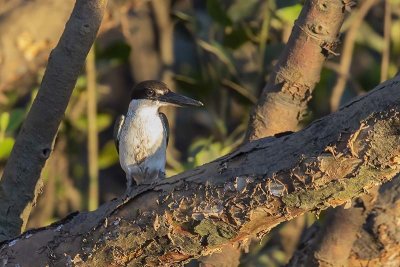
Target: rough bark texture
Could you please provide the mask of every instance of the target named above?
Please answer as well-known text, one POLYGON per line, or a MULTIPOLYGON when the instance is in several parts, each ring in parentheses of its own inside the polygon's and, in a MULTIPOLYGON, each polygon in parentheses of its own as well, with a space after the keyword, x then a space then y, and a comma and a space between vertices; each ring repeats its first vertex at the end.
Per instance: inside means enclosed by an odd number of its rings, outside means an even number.
MULTIPOLYGON (((312 249, 308 250, 305 256, 309 259, 305 260, 305 266, 347 266, 349 256, 354 242, 357 238, 357 234, 361 228, 373 206, 373 201, 377 198, 372 197, 372 201, 368 199, 359 199, 355 200, 355 206, 350 209, 339 208, 332 212, 330 219, 326 220, 324 228, 318 235, 312 249)), ((337 81, 332 91, 331 103, 331 110, 335 111, 339 106, 349 75, 350 66, 352 61, 353 51, 357 34, 361 24, 369 11, 378 1, 374 0, 366 0, 359 3, 360 7, 355 12, 349 28, 346 34, 342 51, 337 81)), ((374 189, 376 195, 377 188, 374 189)))
POLYGON ((400 219, 400 177, 396 177, 395 180, 385 184, 381 187, 379 197, 376 204, 373 209, 369 214, 363 228, 359 231, 357 240, 355 242, 348 262, 348 266, 361 266, 365 267, 382 266, 386 266, 391 267, 400 266, 400 229, 399 225, 400 219))
POLYGON ((263 90, 262 94, 251 116, 246 139, 253 140, 272 135, 277 132, 292 131, 296 131, 305 111, 315 85, 320 79, 320 74, 324 61, 329 54, 332 54, 337 42, 337 37, 345 16, 345 1, 333 0, 308 0, 305 4, 300 15, 295 24, 288 42, 267 84, 263 90))
MULTIPOLYGON (((335 47, 336 43, 336 39, 343 22, 345 16, 344 11, 344 3, 336 0, 308 1, 303 7, 302 11, 293 28, 290 38, 268 83, 263 90, 262 95, 255 108, 251 116, 246 136, 246 140, 254 140, 282 132, 299 130, 299 126, 315 85, 320 79, 320 74, 325 60, 335 47), (333 19, 334 23, 330 20, 333 19)), ((282 242, 287 242, 282 238, 282 242)), ((293 237, 292 241, 297 240, 293 237)), ((298 237, 300 237, 300 228, 298 237)), ((297 243, 292 246, 296 247, 297 243)))
POLYGON ((330 211, 325 220, 324 226, 320 231, 318 226, 314 226, 307 230, 305 234, 309 239, 302 241, 303 248, 297 251, 292 258, 288 266, 298 267, 303 266, 347 266, 349 256, 355 241, 358 237, 357 234, 370 211, 377 196, 376 187, 368 194, 353 201, 351 208, 347 208, 342 206, 330 211), (307 245, 303 244, 307 242, 307 245))
POLYGON ((318 225, 314 225, 306 231, 301 244, 292 259, 288 266, 298 267, 305 266, 343 266, 362 267, 385 266, 394 267, 400 265, 400 233, 399 229, 400 211, 399 207, 400 203, 400 177, 397 177, 380 188, 376 203, 372 208, 366 207, 360 210, 360 207, 340 211, 333 214, 333 222, 328 221, 332 218, 327 218, 328 224, 323 227, 322 232, 334 231, 330 239, 323 242, 328 243, 329 249, 323 253, 329 256, 324 258, 315 255, 316 247, 321 247, 321 239, 326 240, 318 225), (351 214, 358 211, 360 216, 361 221, 354 221, 358 217, 351 214), (342 227, 342 232, 337 231, 341 225, 342 227), (346 258, 339 254, 345 252, 346 258), (336 234, 336 240, 334 240, 333 234, 336 234), (369 210, 365 216, 365 210, 369 210))
POLYGON ((88 1, 78 0, 75 5, 74 9, 58 44, 50 55, 47 68, 39 91, 19 134, 12 152, 5 168, 0 184, 0 240, 9 239, 21 233, 24 229, 32 207, 40 187, 39 179, 41 171, 53 148, 53 143, 59 126, 63 116, 76 81, 84 63, 85 59, 98 31, 106 4, 107 0, 92 0, 88 1))
POLYGON ((308 211, 318 212, 328 207, 342 204, 376 185, 391 179, 400 172, 400 118, 400 77, 379 86, 374 90, 344 106, 337 112, 315 122, 302 131, 278 138, 272 137, 259 140, 244 145, 235 152, 203 166, 149 186, 138 187, 132 197, 124 202, 118 199, 104 205, 94 212, 75 214, 49 227, 28 232, 14 239, 3 243, 0 249, 0 259, 8 264, 28 265, 33 261, 39 266, 51 265, 63 266, 73 263, 77 266, 112 266, 128 264, 135 266, 170 264, 178 265, 192 258, 212 253, 232 242, 245 242, 254 236, 261 237, 281 222, 289 220, 308 211))

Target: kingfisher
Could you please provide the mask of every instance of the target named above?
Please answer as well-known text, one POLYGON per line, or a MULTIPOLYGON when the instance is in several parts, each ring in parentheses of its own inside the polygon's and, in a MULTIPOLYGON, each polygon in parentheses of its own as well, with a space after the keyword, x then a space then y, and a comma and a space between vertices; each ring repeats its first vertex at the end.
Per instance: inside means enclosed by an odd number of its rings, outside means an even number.
POLYGON ((132 90, 131 99, 126 116, 120 115, 117 119, 114 126, 114 140, 119 156, 120 165, 126 174, 127 184, 127 191, 131 190, 133 185, 146 184, 150 184, 159 179, 165 178, 166 150, 168 144, 169 134, 169 124, 166 115, 159 111, 160 107, 169 105, 181 107, 190 106, 199 107, 204 105, 201 102, 173 92, 169 89, 165 83, 155 80, 149 80, 138 83, 132 90))

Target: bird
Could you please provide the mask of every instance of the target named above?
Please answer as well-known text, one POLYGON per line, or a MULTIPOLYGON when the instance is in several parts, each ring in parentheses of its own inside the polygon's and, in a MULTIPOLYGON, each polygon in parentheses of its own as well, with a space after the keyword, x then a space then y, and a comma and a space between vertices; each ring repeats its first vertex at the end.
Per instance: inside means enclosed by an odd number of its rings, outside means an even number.
POLYGON ((196 107, 201 107, 204 103, 171 91, 165 83, 155 80, 148 80, 139 83, 133 88, 129 105, 126 115, 120 115, 115 122, 113 135, 117 151, 118 151, 120 164, 126 175, 127 183, 127 193, 136 185, 145 184, 151 184, 158 180, 165 178, 166 151, 169 137, 169 124, 166 115, 159 111, 160 107, 169 105, 181 107, 191 106, 196 107))

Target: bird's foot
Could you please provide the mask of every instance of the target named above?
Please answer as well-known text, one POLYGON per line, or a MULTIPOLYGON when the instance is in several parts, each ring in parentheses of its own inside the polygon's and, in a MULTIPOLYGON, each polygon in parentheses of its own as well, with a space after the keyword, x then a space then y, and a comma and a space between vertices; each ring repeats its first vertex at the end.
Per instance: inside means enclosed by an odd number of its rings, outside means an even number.
POLYGON ((131 197, 134 189, 134 187, 127 187, 125 191, 124 196, 125 199, 130 197, 130 195, 131 197))

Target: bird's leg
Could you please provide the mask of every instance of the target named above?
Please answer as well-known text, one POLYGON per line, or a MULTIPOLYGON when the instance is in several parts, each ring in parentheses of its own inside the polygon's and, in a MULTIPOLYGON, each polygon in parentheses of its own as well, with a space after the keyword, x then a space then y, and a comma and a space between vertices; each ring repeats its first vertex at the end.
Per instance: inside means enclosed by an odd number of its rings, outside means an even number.
POLYGON ((131 173, 128 168, 128 172, 126 174, 126 188, 125 195, 129 196, 131 191, 132 191, 132 177, 131 173))
POLYGON ((160 170, 158 173, 157 178, 158 180, 162 180, 166 178, 166 175, 164 171, 160 170))
POLYGON ((161 170, 157 171, 154 171, 150 173, 149 178, 149 179, 151 182, 153 184, 160 180, 165 179, 165 172, 164 172, 161 170))
POLYGON ((140 178, 137 176, 140 176, 140 168, 137 167, 139 166, 132 165, 130 166, 128 166, 128 170, 126 174, 126 178, 127 180, 126 184, 127 184, 126 190, 126 194, 129 195, 130 195, 130 193, 134 187, 136 185, 140 183, 140 178))

